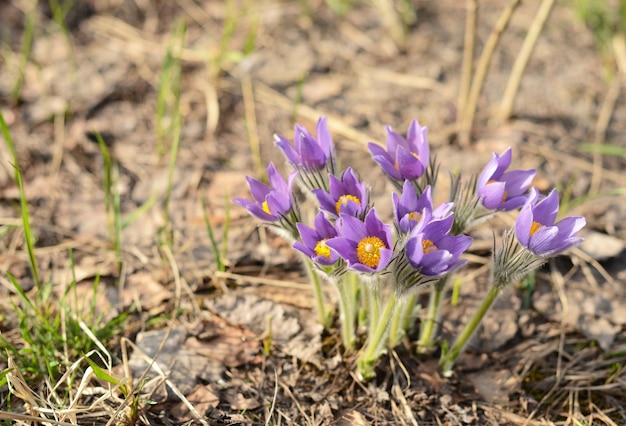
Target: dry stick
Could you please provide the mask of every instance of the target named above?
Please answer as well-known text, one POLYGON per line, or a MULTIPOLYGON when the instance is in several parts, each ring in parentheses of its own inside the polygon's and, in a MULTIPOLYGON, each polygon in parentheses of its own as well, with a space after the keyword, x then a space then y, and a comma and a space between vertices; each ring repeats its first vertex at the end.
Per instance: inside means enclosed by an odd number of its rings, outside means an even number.
POLYGON ((537 42, 538 38, 553 7, 555 0, 543 0, 531 25, 521 48, 517 56, 508 79, 501 102, 497 122, 501 123, 509 119, 512 113, 514 103, 521 81, 521 79, 528 63, 530 56, 534 49, 537 42))
POLYGON ((460 130, 460 144, 465 147, 469 146, 471 130, 475 116, 477 104, 486 78, 487 71, 494 53, 503 33, 507 27, 514 12, 521 2, 521 0, 513 0, 502 13, 487 41, 477 65, 475 74, 473 78, 467 105, 463 112, 462 126, 460 130))
POLYGON ((466 0, 466 25, 464 39, 464 44, 461 75, 457 111, 457 125, 458 129, 462 129, 464 114, 469 94, 472 72, 474 53, 477 16, 478 10, 478 5, 477 0, 466 0))

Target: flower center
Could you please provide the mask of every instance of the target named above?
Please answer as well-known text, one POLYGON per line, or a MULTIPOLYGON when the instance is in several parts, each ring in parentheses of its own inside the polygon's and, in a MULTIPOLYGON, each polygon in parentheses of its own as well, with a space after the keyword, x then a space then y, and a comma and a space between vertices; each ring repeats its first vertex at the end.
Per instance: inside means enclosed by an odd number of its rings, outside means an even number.
POLYGON ((384 242, 380 238, 373 236, 368 236, 359 241, 357 248, 357 257, 360 263, 371 268, 376 268, 380 261, 380 250, 383 248, 387 248, 384 242))
POLYGON ((361 203, 360 200, 355 196, 349 194, 345 194, 345 195, 340 196, 336 204, 336 211, 338 215, 341 211, 341 207, 347 205, 349 201, 353 201, 359 205, 360 207, 361 203))
POLYGON ((270 215, 272 214, 269 208, 267 201, 263 201, 262 206, 263 211, 270 215))
POLYGON ((540 223, 535 221, 533 221, 531 225, 529 235, 531 236, 535 234, 539 229, 543 227, 544 226, 540 223))
POLYGON ((411 220, 418 222, 422 219, 422 213, 415 211, 408 213, 408 218, 411 220))
POLYGON ((330 259, 330 249, 325 242, 329 239, 325 238, 317 242, 316 246, 315 246, 314 250, 317 256, 322 256, 330 259))
POLYGON ((430 253, 438 250, 438 248, 431 240, 425 239, 422 242, 423 250, 424 254, 430 253))

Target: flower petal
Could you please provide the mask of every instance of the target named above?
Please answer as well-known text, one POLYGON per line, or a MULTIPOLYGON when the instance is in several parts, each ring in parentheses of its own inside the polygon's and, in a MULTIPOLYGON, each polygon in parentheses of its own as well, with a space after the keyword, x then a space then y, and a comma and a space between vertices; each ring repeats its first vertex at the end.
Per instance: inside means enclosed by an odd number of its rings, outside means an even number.
POLYGON ((556 190, 552 190, 548 196, 539 202, 534 206, 533 211, 534 220, 545 226, 549 226, 553 225, 555 221, 558 214, 559 208, 559 199, 558 194, 556 190))
POLYGON ((486 184, 478 193, 482 203, 486 208, 491 209, 497 209, 501 208, 505 190, 505 183, 501 182, 494 182, 486 184))
POLYGON ((256 203, 262 204, 265 200, 265 198, 271 189, 264 183, 248 176, 246 176, 246 180, 247 180, 251 195, 258 202, 256 203))
POLYGON ((503 174, 500 180, 506 184, 507 197, 517 196, 527 192, 536 174, 536 170, 532 169, 528 170, 514 170, 503 174))
POLYGON ((326 117, 319 117, 316 127, 316 131, 319 144, 323 151, 327 157, 331 157, 334 147, 331 135, 328 129, 326 117))
POLYGON ((545 226, 536 231, 531 237, 530 240, 529 249, 534 253, 538 255, 548 255, 552 253, 555 247, 557 247, 563 240, 558 237, 558 228, 555 226, 545 226))
POLYGON ((420 158, 416 157, 417 153, 413 153, 409 151, 402 147, 398 147, 396 154, 396 159, 400 173, 404 179, 412 180, 417 179, 423 175, 425 171, 425 167, 422 163, 420 158))
POLYGON ((297 165, 301 163, 301 159, 299 154, 293 147, 289 141, 289 140, 280 135, 276 134, 274 135, 275 141, 275 145, 279 147, 283 152, 288 161, 289 162, 294 165, 297 165))

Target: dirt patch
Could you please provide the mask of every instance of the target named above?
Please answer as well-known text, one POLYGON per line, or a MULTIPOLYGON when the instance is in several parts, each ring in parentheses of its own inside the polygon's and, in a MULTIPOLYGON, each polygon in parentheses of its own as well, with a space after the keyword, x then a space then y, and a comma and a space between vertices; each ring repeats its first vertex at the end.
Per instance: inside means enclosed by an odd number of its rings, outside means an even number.
MULTIPOLYGON (((466 5, 460 1, 412 2, 415 17, 399 42, 376 6, 362 2, 338 16, 324 1, 195 2, 186 0, 152 3, 114 0, 77 2, 60 27, 46 2, 38 3, 31 56, 20 65, 20 42, 27 12, 18 1, 0 4, 0 34, 5 42, 0 60, 0 107, 15 143, 37 240, 36 252, 42 275, 60 289, 67 284, 70 248, 80 284, 89 285, 102 276, 103 312, 132 310, 133 324, 126 336, 133 342, 144 329, 162 329, 164 319, 177 311, 176 324, 188 333, 174 349, 192 353, 195 364, 214 342, 224 360, 227 343, 239 340, 242 358, 221 367, 207 361, 207 371, 184 383, 187 398, 202 409, 201 417, 210 424, 517 424, 624 423, 624 288, 623 250, 597 255, 603 239, 541 269, 536 289, 510 288, 458 365, 454 379, 440 378, 433 359, 416 357, 408 342, 381 360, 375 382, 363 385, 354 375, 353 359, 343 356, 337 328, 323 333, 313 323, 311 294, 297 257, 286 242, 259 229, 243 210, 229 204, 232 197, 248 196, 244 175, 259 177, 270 160, 285 172, 282 154, 272 146, 274 132, 291 138, 294 121, 312 130, 319 115, 327 115, 342 165, 355 167, 370 182, 377 210, 383 216, 392 215, 389 185, 365 149, 368 141, 384 141, 385 124, 403 133, 413 117, 428 126, 431 149, 448 169, 476 173, 492 153, 512 145, 519 168, 538 168, 538 189, 563 188, 571 200, 592 197, 569 212, 586 215, 589 229, 623 244, 626 238, 624 199, 607 193, 624 185, 626 159, 618 157, 593 158, 578 147, 593 140, 600 109, 609 89, 593 38, 566 4, 555 5, 523 77, 511 120, 495 126, 493 119, 513 64, 538 5, 523 1, 497 47, 479 103, 470 146, 460 146, 456 128, 466 5), (169 199, 164 197, 168 187, 170 139, 159 156, 158 126, 164 63, 178 19, 187 21, 180 80, 181 139, 169 199), (100 133, 120 171, 116 187, 124 221, 120 271, 108 231, 102 153, 95 134, 100 133), (219 272, 205 222, 210 222, 220 247, 224 243, 226 272, 219 272), (269 336, 264 317, 273 317, 274 342, 263 352, 269 336), (13 96, 21 66, 24 78, 20 92, 13 96), (170 254, 161 249, 164 240, 172 242, 170 254), (230 226, 226 241, 222 241, 226 224, 230 226)), ((14 293, 5 272, 10 272, 27 291, 33 287, 19 221, 19 196, 6 144, 0 143, 0 216, 4 230, 0 236, 1 328, 8 333, 17 328, 7 296, 14 293)), ((145 407, 139 422, 154 424, 191 421, 196 415, 184 404, 152 394, 157 404, 145 407)), ((459 319, 470 314, 485 291, 485 273, 462 290, 462 308, 447 306, 443 336, 456 334, 459 319)), ((477 53, 483 49, 504 5, 497 1, 480 1, 476 39, 477 53)), ((626 101, 617 96, 606 133, 606 142, 623 148, 626 131, 626 101)), ((490 228, 475 230, 474 237, 484 244, 472 254, 485 257, 492 233, 490 228)), ((165 357, 175 369, 175 353, 165 357)), ((115 338, 111 352, 120 353, 115 338)))

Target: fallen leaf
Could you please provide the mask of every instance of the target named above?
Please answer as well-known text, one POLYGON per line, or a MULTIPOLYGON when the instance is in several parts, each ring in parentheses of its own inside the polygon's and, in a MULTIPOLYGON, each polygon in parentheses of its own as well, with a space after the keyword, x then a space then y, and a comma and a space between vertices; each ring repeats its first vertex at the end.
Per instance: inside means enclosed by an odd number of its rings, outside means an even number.
MULTIPOLYGON (((218 392, 214 389, 212 385, 196 385, 190 393, 186 397, 188 401, 192 404, 195 409, 199 414, 203 415, 210 409, 216 408, 220 402, 218 392)), ((178 419, 190 419, 192 415, 189 409, 185 403, 180 402, 171 409, 171 414, 178 419)))

